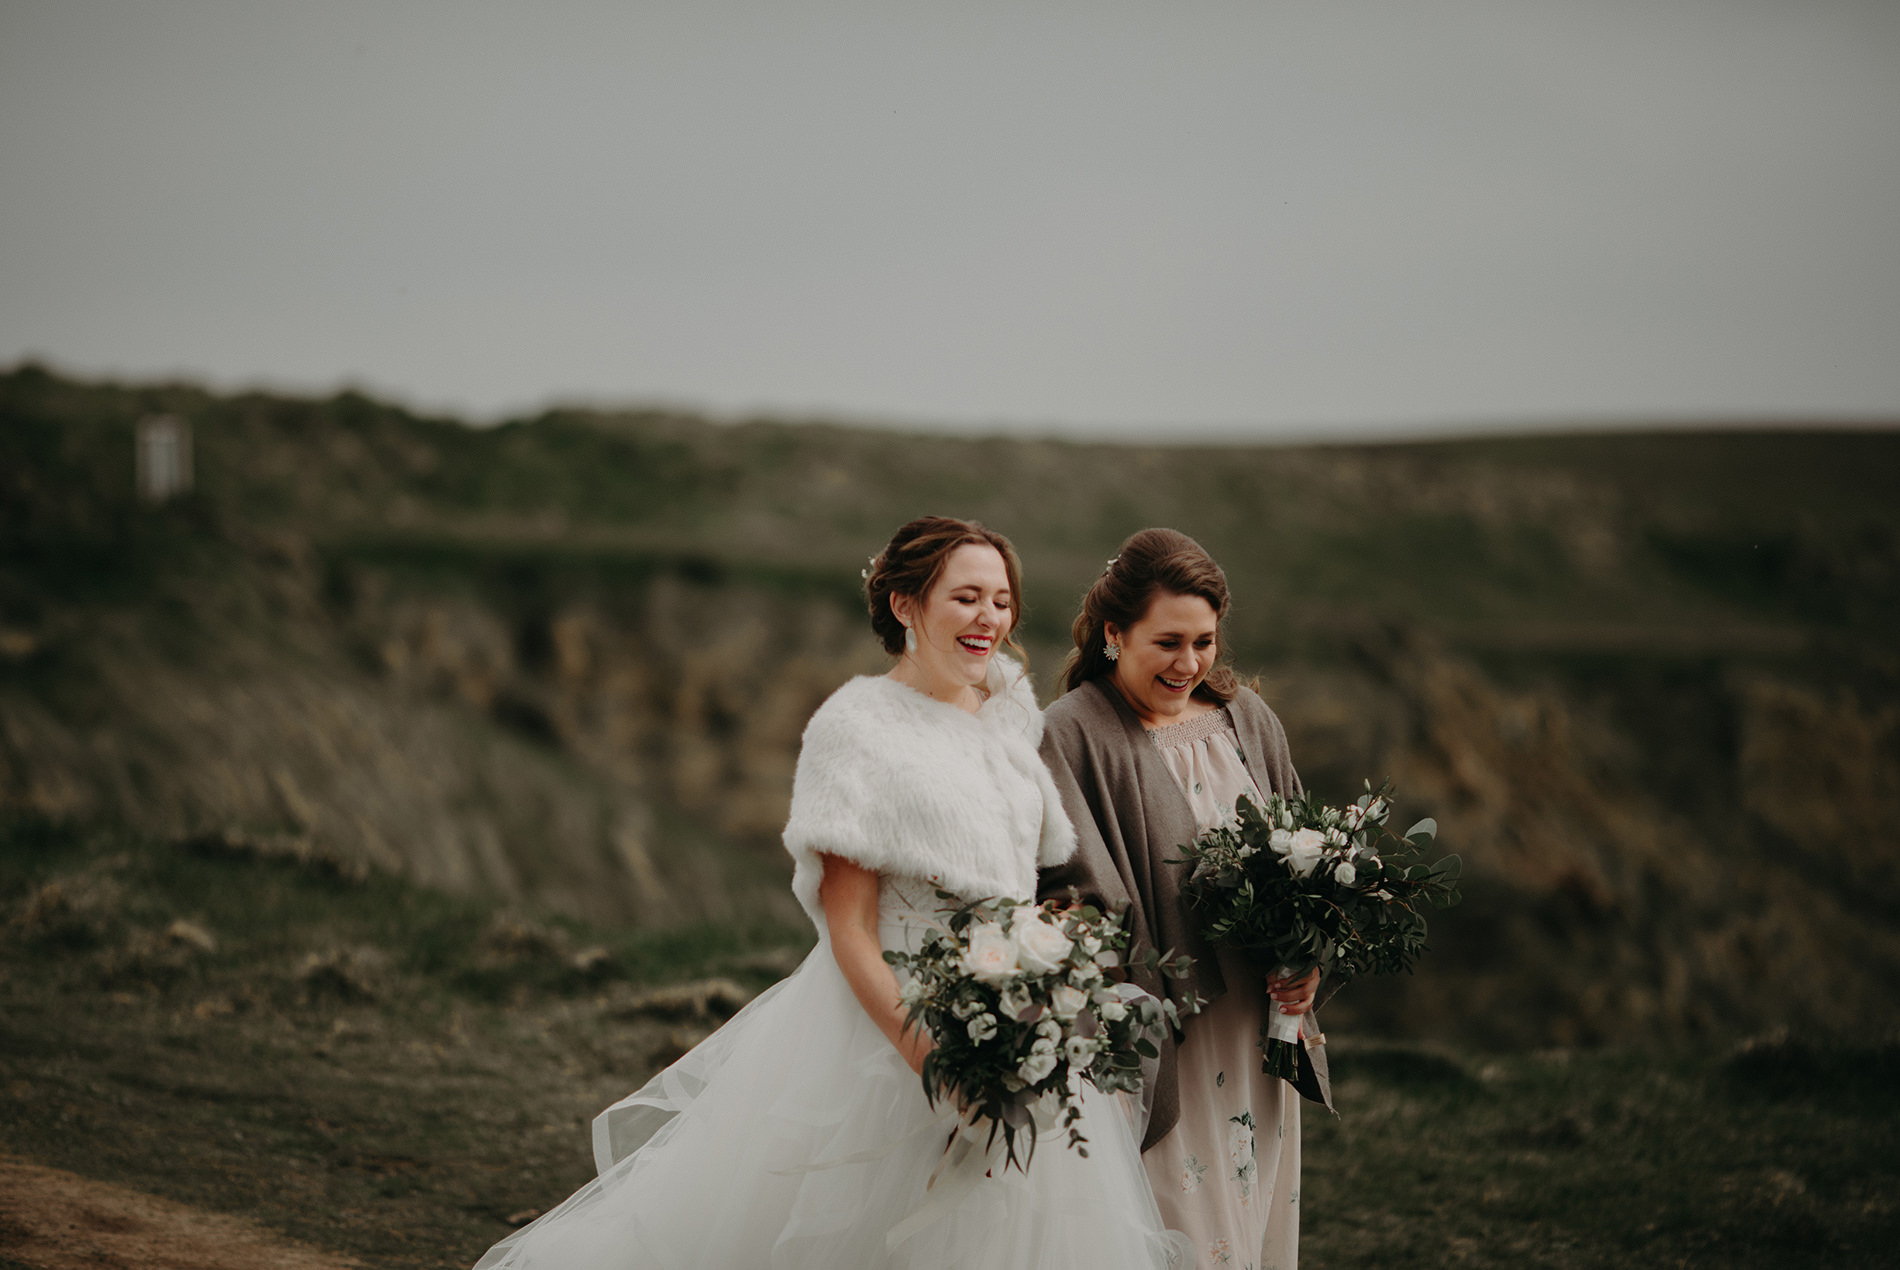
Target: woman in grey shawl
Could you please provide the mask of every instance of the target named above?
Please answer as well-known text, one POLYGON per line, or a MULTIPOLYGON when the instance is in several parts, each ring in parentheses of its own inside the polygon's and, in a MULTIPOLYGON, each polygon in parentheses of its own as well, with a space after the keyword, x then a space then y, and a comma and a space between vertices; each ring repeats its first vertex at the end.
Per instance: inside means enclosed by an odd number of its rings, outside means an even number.
POLYGON ((1124 905, 1138 947, 1191 955, 1194 972, 1183 980, 1137 975, 1143 986, 1184 1006, 1196 995, 1208 1003, 1162 1051, 1142 1157, 1165 1223, 1194 1240, 1202 1266, 1291 1270, 1298 1258, 1299 1094, 1331 1106, 1322 1036, 1310 1010, 1319 974, 1269 982, 1266 969, 1202 941, 1179 895, 1179 847, 1230 815, 1238 798, 1299 791, 1283 727, 1256 693, 1240 684, 1221 655, 1220 626, 1230 602, 1223 571, 1195 541, 1171 529, 1148 529, 1131 536, 1089 591, 1073 627, 1074 647, 1064 671, 1064 695, 1046 710, 1042 752, 1078 834, 1078 849, 1068 864, 1044 872, 1038 885, 1045 896, 1064 897, 1072 887, 1097 906, 1124 905), (1262 1074, 1257 1038, 1270 1008, 1303 1015, 1301 1073, 1296 1087, 1262 1074))

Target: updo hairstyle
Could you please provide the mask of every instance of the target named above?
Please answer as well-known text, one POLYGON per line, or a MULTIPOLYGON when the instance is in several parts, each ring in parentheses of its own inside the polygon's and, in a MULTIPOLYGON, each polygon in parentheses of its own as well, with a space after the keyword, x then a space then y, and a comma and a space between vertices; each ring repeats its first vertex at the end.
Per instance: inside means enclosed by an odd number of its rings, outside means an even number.
POLYGON ((891 609, 892 596, 905 596, 921 603, 940 578, 951 554, 959 547, 972 544, 992 546, 1003 558, 1010 594, 1011 623, 1002 641, 1024 662, 1026 655, 1015 639, 1022 612, 1021 565, 1012 545, 1006 537, 976 522, 930 515, 902 525, 864 572, 864 592, 873 628, 887 653, 900 656, 905 650, 905 628, 891 609))
POLYGON ((1093 679, 1111 676, 1115 665, 1105 656, 1106 625, 1112 622, 1125 632, 1144 617, 1160 593, 1202 597, 1217 615, 1216 664, 1195 690, 1195 695, 1221 705, 1231 701, 1241 686, 1229 662, 1223 627, 1230 599, 1224 572, 1199 544, 1181 532, 1165 528, 1148 528, 1129 536, 1102 575, 1092 584, 1071 629, 1075 646, 1063 667, 1063 691, 1070 691, 1093 679))

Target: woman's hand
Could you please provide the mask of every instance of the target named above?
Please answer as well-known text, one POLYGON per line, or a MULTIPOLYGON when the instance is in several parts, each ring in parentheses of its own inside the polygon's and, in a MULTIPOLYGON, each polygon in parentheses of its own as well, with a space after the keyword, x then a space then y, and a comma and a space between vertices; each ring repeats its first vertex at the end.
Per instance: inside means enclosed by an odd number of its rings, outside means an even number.
POLYGON ((861 1007, 914 1071, 921 1073, 923 1061, 935 1044, 923 1026, 910 1026, 907 1009, 901 1004, 895 974, 884 960, 878 928, 879 874, 841 857, 820 853, 823 870, 819 891, 834 958, 861 1007))
POLYGON ((1297 1015, 1310 1011, 1320 979, 1320 970, 1316 967, 1299 977, 1269 978, 1267 982, 1268 994, 1283 1014, 1297 1015))

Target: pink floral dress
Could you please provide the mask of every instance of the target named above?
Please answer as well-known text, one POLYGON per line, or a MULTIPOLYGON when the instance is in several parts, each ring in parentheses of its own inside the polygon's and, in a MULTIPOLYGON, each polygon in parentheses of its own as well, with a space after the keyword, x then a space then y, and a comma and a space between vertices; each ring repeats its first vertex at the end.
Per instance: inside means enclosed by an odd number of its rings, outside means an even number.
MULTIPOLYGON (((1297 1263, 1300 1181, 1300 1097, 1286 1081, 1262 1075, 1257 1038, 1270 1005, 1262 969, 1224 951, 1219 962, 1228 990, 1187 1024, 1178 1055, 1181 1111, 1176 1127, 1141 1157, 1166 1226, 1190 1237, 1204 1270, 1293 1270, 1297 1263)), ((1237 735, 1225 708, 1147 732, 1189 800, 1202 831, 1229 817, 1240 796, 1261 796, 1241 758, 1237 735)))

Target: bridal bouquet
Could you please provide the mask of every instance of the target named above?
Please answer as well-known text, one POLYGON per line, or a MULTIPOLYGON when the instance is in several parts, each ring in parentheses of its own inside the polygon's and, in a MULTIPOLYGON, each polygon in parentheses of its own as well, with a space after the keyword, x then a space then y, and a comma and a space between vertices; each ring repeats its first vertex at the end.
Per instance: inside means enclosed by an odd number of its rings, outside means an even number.
MULTIPOLYGON (((921 1072, 930 1101, 954 1097, 970 1122, 988 1120, 990 1144, 1001 1134, 1009 1163, 1025 1168, 1037 1142, 1036 1121, 1068 1127, 1070 1146, 1086 1156, 1085 1137, 1073 1126, 1079 1116, 1077 1076, 1105 1092, 1138 1091, 1142 1085, 1141 1058, 1159 1055, 1148 1035, 1179 1024, 1176 1006, 1126 982, 1112 982, 1108 973, 1121 965, 1129 940, 1119 915, 1084 906, 1066 909, 991 898, 966 904, 950 913, 915 953, 886 951, 885 961, 910 973, 900 993, 912 1024, 927 1027, 935 1042, 921 1072), (1027 1146, 1018 1154, 1017 1143, 1025 1128, 1027 1146)), ((1188 959, 1165 962, 1150 950, 1149 967, 1177 977, 1187 973, 1188 959)))
MULTIPOLYGON (((1290 799, 1270 794, 1262 805, 1243 798, 1231 822, 1206 832, 1182 850, 1189 870, 1181 891, 1210 943, 1235 948, 1297 977, 1317 965, 1344 980, 1363 973, 1386 974, 1410 970, 1426 946, 1425 907, 1446 908, 1458 903, 1459 858, 1453 854, 1428 865, 1423 858, 1425 844, 1435 839, 1436 821, 1424 818, 1400 835, 1386 827, 1391 808, 1389 784, 1374 792, 1367 781, 1366 793, 1346 808, 1327 806, 1308 794, 1290 799)), ((1265 1073, 1291 1079, 1298 1075, 1298 1017, 1271 1009, 1261 1039, 1265 1073)))

